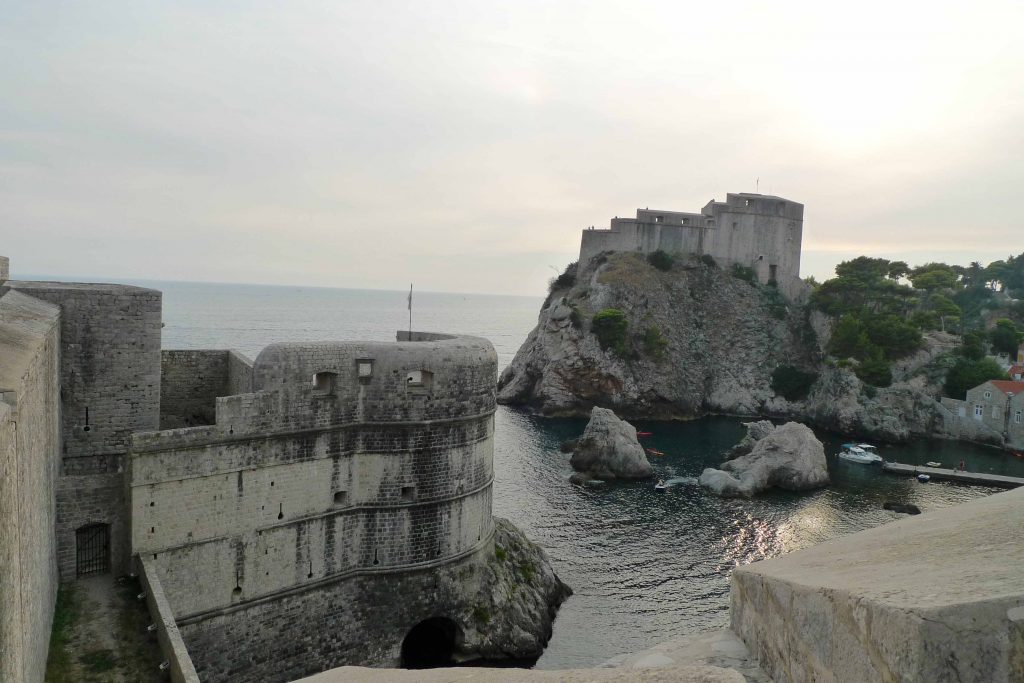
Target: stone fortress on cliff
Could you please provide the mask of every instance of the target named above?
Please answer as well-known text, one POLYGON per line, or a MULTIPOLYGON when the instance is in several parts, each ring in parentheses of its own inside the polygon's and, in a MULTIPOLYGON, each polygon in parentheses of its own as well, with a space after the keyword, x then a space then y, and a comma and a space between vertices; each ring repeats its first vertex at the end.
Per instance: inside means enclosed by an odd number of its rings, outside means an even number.
POLYGON ((234 351, 161 351, 161 292, 132 286, 10 281, 5 258, 0 263, 0 566, 14 568, 0 573, 0 681, 43 681, 57 586, 90 573, 140 574, 173 680, 286 680, 346 664, 398 666, 410 655, 409 635, 415 632, 449 647, 485 628, 464 617, 487 600, 487 566, 496 554, 491 506, 496 354, 486 339, 401 331, 397 343, 272 344, 253 361, 234 351))
POLYGON ((798 295, 803 289, 799 274, 803 225, 804 205, 780 197, 749 193, 728 193, 725 202, 711 201, 698 213, 637 209, 636 218, 612 218, 609 229, 585 229, 582 233, 579 260, 581 265, 604 251, 629 251, 648 254, 661 249, 666 252, 711 256, 722 265, 738 264, 752 268, 762 283, 775 282, 783 293, 791 297, 798 295))

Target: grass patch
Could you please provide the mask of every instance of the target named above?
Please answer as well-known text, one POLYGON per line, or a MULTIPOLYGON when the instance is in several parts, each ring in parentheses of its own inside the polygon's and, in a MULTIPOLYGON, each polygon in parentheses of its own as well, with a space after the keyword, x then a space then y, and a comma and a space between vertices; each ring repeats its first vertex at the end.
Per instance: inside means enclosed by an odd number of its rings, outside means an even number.
POLYGON ((536 568, 532 561, 527 560, 522 563, 519 568, 521 574, 526 581, 532 583, 536 573, 536 568))
POLYGON ((80 662, 85 670, 91 673, 103 673, 112 670, 117 664, 117 660, 110 649, 97 649, 84 654, 79 658, 80 662))
POLYGON ((495 557, 500 561, 507 561, 507 551, 503 548, 501 546, 495 545, 495 557))
POLYGON ((485 625, 491 621, 491 615, 489 610, 485 605, 479 604, 473 607, 472 615, 474 620, 481 625, 485 625))
POLYGON ((59 588, 56 601, 45 678, 46 683, 60 683, 73 679, 73 663, 68 648, 69 644, 80 610, 80 604, 76 586, 66 585, 59 588))

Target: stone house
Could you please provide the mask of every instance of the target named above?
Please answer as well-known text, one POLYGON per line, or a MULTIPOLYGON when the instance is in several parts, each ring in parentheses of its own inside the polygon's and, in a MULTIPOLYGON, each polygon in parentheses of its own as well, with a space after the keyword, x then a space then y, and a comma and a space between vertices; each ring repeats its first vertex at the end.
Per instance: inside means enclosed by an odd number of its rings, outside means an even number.
POLYGON ((1024 381, 1024 363, 1018 363, 1011 366, 1008 372, 1010 379, 1014 381, 1024 381))
POLYGON ((946 398, 941 401, 944 412, 946 432, 952 437, 991 443, 1017 450, 1024 449, 1024 381, 1002 380, 990 380, 968 391, 964 401, 946 398))

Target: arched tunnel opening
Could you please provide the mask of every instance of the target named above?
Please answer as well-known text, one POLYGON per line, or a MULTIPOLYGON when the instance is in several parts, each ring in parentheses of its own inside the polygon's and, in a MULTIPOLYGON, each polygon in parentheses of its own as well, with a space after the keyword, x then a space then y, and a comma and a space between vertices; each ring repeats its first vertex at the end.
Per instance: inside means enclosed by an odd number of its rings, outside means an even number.
POLYGON ((401 653, 401 666, 407 669, 422 669, 452 666, 458 631, 458 625, 450 619, 442 617, 433 617, 419 623, 411 629, 402 642, 401 653))

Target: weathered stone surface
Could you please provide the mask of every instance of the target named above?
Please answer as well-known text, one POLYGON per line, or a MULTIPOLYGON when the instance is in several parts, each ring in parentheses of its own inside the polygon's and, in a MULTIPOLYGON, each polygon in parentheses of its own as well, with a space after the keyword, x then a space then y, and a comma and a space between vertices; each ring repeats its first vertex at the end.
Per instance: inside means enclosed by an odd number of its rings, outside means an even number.
POLYGON ((829 480, 823 445, 809 428, 798 423, 791 422, 767 432, 763 423, 754 423, 748 437, 755 433, 765 435, 756 440, 749 454, 725 462, 720 469, 706 468, 700 477, 699 483, 718 495, 729 497, 750 496, 773 487, 795 491, 812 489, 827 485, 829 480))
POLYGON ((524 669, 465 668, 447 668, 413 671, 351 667, 339 668, 310 677, 296 683, 574 683, 746 683, 744 677, 736 671, 710 666, 680 666, 661 668, 619 669, 530 670, 524 669))
POLYGON ((670 272, 659 272, 640 257, 620 252, 580 265, 574 286, 555 292, 540 312, 538 324, 499 379, 498 403, 525 405, 548 415, 584 415, 595 405, 611 408, 625 418, 690 418, 712 413, 770 416, 797 420, 836 431, 882 441, 903 441, 920 436, 931 436, 944 425, 938 399, 943 371, 933 372, 932 364, 952 347, 953 337, 941 332, 926 333, 922 350, 894 364, 892 387, 868 390, 850 369, 823 362, 831 326, 820 312, 779 300, 773 289, 755 285, 693 257, 679 257, 670 272), (601 348, 589 327, 593 314, 605 308, 619 308, 626 316, 632 355, 627 359, 601 348), (783 364, 820 374, 805 398, 791 402, 773 392, 771 373, 783 364), (665 344, 648 347, 643 338, 654 328, 665 344))
POLYGON ((561 581, 555 573, 544 551, 507 520, 495 517, 495 555, 486 565, 477 598, 458 621, 465 625, 464 638, 459 653, 460 658, 513 659, 535 659, 541 655, 552 634, 552 625, 558 608, 572 593, 571 588, 561 581))
POLYGON ((591 412, 591 417, 582 435, 577 442, 569 464, 578 472, 588 474, 591 478, 606 480, 621 478, 643 478, 651 476, 652 470, 643 448, 638 442, 635 428, 627 422, 618 418, 613 411, 595 406, 591 412))
POLYGON ((1024 546, 1018 539, 1024 520, 1024 488, 889 523, 773 559, 737 568, 732 575, 731 626, 757 656, 762 667, 778 681, 856 683, 891 681, 1024 681, 1020 609, 1024 604, 1024 546))

